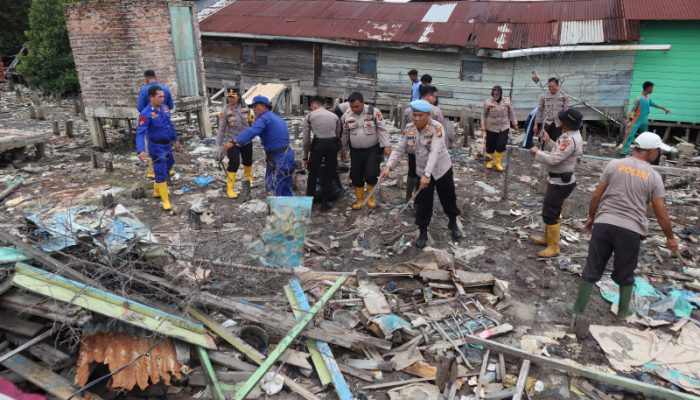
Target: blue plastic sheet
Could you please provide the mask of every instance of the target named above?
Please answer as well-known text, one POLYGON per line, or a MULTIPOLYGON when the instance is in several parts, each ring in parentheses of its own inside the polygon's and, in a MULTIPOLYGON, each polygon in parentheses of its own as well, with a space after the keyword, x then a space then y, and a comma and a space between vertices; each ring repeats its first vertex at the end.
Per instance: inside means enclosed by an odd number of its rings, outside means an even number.
POLYGON ((215 181, 214 177, 208 176, 201 176, 193 179, 193 182, 199 186, 200 187, 204 187, 215 181))
MULTIPOLYGON (((671 321, 690 316, 694 307, 690 302, 699 300, 698 296, 691 292, 679 290, 671 287, 662 292, 653 287, 648 281, 641 277, 635 277, 634 290, 633 294, 634 298, 632 305, 637 313, 643 316, 671 321)), ((619 303, 619 286, 608 277, 606 277, 597 284, 600 288, 602 297, 606 300, 612 303, 619 303)))
POLYGON ((29 260, 29 258, 20 250, 15 247, 12 246, 8 247, 0 247, 0 265, 7 264, 13 264, 17 262, 29 260))
POLYGON ((312 205, 313 197, 299 197, 273 196, 268 198, 270 213, 260 239, 251 243, 249 247, 260 259, 262 263, 268 266, 294 268, 300 265, 305 238, 308 227, 312 205))

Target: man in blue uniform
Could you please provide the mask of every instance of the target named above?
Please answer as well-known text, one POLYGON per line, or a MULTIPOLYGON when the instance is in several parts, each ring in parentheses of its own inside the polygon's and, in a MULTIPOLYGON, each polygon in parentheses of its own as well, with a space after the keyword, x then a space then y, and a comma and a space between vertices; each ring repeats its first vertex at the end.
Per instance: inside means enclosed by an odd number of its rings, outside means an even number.
POLYGON ((230 142, 224 145, 224 152, 234 146, 244 146, 251 142, 255 136, 259 136, 266 154, 266 175, 265 179, 266 191, 277 196, 293 196, 292 187, 292 175, 295 167, 293 150, 289 146, 289 134, 286 122, 280 117, 271 111, 272 107, 269 99, 264 96, 254 96, 252 107, 257 119, 252 126, 239 134, 230 142))
MULTIPOLYGON (((164 96, 164 102, 163 104, 169 108, 170 112, 172 112, 174 107, 172 96, 168 88, 164 85, 157 82, 156 75, 153 70, 145 70, 144 75, 146 83, 140 90, 136 106, 139 113, 146 107, 150 105, 149 94, 149 89, 154 86, 158 86, 163 90, 164 96)), ((155 176, 152 160, 149 157, 149 170, 145 177, 152 180, 155 176)), ((175 171, 173 170, 169 170, 170 175, 174 175, 175 171)))
POLYGON ((139 116, 136 138, 136 150, 141 161, 146 161, 146 151, 152 160, 155 175, 154 192, 154 197, 161 198, 163 209, 167 211, 172 209, 169 199, 169 194, 166 181, 169 172, 174 165, 173 144, 176 151, 180 151, 180 143, 171 119, 169 106, 164 105, 165 98, 164 91, 158 86, 154 85, 148 91, 150 105, 143 108, 139 116), (146 149, 146 140, 149 148, 146 149))
POLYGON ((418 78, 418 71, 415 69, 411 69, 408 73, 409 78, 411 82, 411 101, 418 100, 420 99, 420 93, 421 83, 418 78))

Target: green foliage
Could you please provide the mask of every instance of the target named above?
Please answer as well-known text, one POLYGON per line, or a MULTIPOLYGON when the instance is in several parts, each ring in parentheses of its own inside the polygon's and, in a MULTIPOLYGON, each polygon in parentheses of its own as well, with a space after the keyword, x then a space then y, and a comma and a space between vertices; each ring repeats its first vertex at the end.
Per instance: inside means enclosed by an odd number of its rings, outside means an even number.
POLYGON ((24 35, 28 25, 28 11, 32 0, 0 0, 0 55, 9 56, 14 56, 20 49, 25 39, 24 35))
POLYGON ((17 67, 30 86, 38 88, 48 94, 60 94, 77 91, 79 87, 78 78, 65 24, 63 10, 63 4, 71 2, 73 0, 33 0, 29 14, 29 29, 26 43, 30 54, 21 56, 21 62, 17 67))

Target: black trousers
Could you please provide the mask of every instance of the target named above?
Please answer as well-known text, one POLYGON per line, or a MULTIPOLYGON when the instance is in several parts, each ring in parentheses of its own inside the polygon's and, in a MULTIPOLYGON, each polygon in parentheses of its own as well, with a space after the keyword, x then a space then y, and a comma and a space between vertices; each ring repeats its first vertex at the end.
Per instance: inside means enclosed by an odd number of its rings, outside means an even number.
POLYGON ((244 166, 252 166, 253 160, 253 148, 252 142, 242 147, 234 146, 227 151, 228 162, 227 169, 228 172, 237 172, 239 168, 242 157, 242 162, 244 166))
POLYGON ((312 141, 308 164, 308 175, 306 195, 313 197, 315 196, 317 180, 320 178, 321 190, 321 200, 325 202, 330 200, 332 194, 333 184, 338 164, 337 159, 337 153, 339 149, 339 144, 337 138, 320 139, 316 138, 312 141))
POLYGON ((415 201, 416 211, 415 223, 421 228, 427 227, 430 224, 433 212, 433 202, 435 189, 438 192, 438 197, 445 213, 449 217, 455 217, 461 214, 457 206, 455 189, 453 177, 453 171, 451 167, 442 177, 436 180, 432 176, 430 183, 427 188, 421 190, 416 197, 415 201))
POLYGON ((487 130, 486 133, 486 153, 505 152, 508 140, 508 134, 509 130, 507 129, 499 132, 487 130))
POLYGON ((381 155, 379 146, 376 145, 369 148, 363 149, 359 149, 351 148, 350 153, 351 161, 350 176, 353 187, 364 187, 365 183, 369 185, 376 185, 380 170, 381 155))
POLYGON ((408 177, 411 178, 418 178, 416 170, 416 159, 415 154, 408 153, 408 177))
POLYGON ((614 258, 612 278, 618 285, 630 285, 634 283, 634 270, 636 270, 641 242, 641 236, 636 232, 610 224, 596 223, 593 227, 592 235, 589 245, 587 262, 582 273, 583 280, 594 283, 600 280, 610 257, 614 251, 614 258))
POLYGON ((562 131, 561 127, 556 127, 556 123, 552 123, 545 125, 544 129, 548 134, 551 140, 555 142, 561 136, 562 132, 562 131))
POLYGON ((542 212, 543 221, 548 225, 556 224, 560 216, 563 204, 566 199, 569 196, 576 186, 576 182, 566 185, 560 185, 548 184, 544 200, 542 212))

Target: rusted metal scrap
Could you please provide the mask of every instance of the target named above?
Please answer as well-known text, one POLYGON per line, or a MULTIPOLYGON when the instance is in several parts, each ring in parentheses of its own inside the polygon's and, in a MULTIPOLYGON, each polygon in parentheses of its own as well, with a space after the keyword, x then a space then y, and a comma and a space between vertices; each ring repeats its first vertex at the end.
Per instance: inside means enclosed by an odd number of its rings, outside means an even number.
POLYGON ((162 382, 167 385, 171 385, 171 377, 182 378, 183 365, 177 360, 175 346, 172 340, 148 337, 138 337, 115 332, 105 332, 101 331, 82 337, 75 378, 75 384, 81 387, 87 383, 91 370, 91 362, 106 364, 111 373, 131 362, 142 354, 144 355, 127 367, 113 375, 108 385, 109 389, 119 389, 132 390, 136 384, 143 390, 151 384, 157 384, 162 382))

